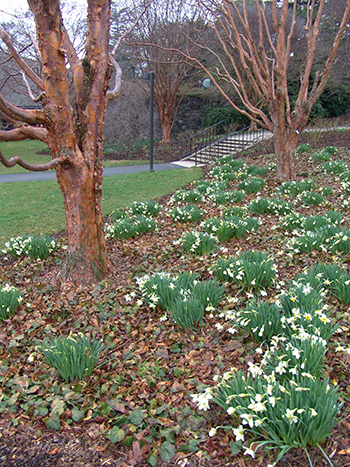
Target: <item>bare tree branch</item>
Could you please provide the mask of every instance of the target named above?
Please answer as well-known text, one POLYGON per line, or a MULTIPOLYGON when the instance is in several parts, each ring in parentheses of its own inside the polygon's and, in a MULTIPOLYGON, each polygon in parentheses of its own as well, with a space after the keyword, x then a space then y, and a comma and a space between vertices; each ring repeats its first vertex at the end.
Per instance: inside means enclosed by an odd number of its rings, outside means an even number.
POLYGON ((0 150, 0 161, 5 167, 9 168, 18 165, 29 171, 33 171, 37 172, 50 170, 54 168, 59 164, 61 164, 67 160, 67 156, 63 156, 58 158, 56 158, 47 163, 36 165, 29 164, 24 161, 18 156, 11 157, 10 159, 6 159, 2 152, 0 150))
POLYGON ((132 24, 127 31, 125 31, 117 41, 111 53, 114 56, 119 48, 123 40, 131 33, 138 23, 141 18, 142 17, 153 0, 148 0, 148 1, 144 6, 142 10, 135 20, 132 24))
POLYGON ((45 92, 43 91, 37 96, 35 97, 32 92, 29 84, 25 74, 23 70, 21 70, 22 77, 25 84, 27 88, 28 93, 33 102, 38 102, 43 99, 44 95, 45 97, 45 92))
POLYGON ((21 126, 22 124, 22 122, 17 122, 19 121, 11 118, 0 110, 0 118, 10 124, 14 126, 15 127, 21 126))
POLYGON ((116 98, 119 94, 120 93, 121 83, 122 72, 121 68, 117 62, 111 54, 109 58, 112 64, 115 69, 115 84, 113 90, 108 90, 107 95, 108 100, 112 100, 116 98))
POLYGON ((27 125, 26 125, 10 130, 0 131, 0 141, 18 141, 27 139, 38 140, 42 141, 46 143, 47 141, 47 129, 39 127, 34 127, 27 125))
POLYGON ((84 73, 81 61, 78 56, 65 28, 63 28, 63 44, 65 48, 65 52, 72 71, 74 84, 77 94, 80 94, 83 84, 84 77, 84 73))
POLYGON ((324 89, 326 85, 330 75, 332 66, 334 62, 335 58, 337 52, 350 18, 350 0, 347 0, 346 7, 343 17, 335 38, 333 42, 332 48, 330 52, 323 70, 319 84, 316 90, 312 89, 309 98, 312 106, 316 103, 324 89))
POLYGON ((30 124, 45 124, 45 112, 41 109, 23 109, 19 107, 8 102, 0 93, 0 111, 1 111, 12 119, 16 120, 30 124))
POLYGON ((31 33, 30 32, 29 36, 31 40, 35 50, 38 56, 40 61, 41 61, 41 53, 36 40, 35 36, 31 33))
POLYGON ((40 89, 44 89, 43 83, 41 79, 23 59, 16 50, 13 45, 10 38, 4 29, 0 27, 0 36, 1 38, 8 48, 12 56, 15 60, 19 66, 26 74, 40 89))

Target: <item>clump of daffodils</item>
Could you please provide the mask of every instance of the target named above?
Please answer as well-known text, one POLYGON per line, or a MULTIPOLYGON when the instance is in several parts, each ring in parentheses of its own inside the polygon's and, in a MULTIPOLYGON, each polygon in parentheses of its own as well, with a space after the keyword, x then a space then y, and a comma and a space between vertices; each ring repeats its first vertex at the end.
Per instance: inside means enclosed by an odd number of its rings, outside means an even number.
POLYGON ((23 299, 19 289, 8 284, 4 284, 6 285, 0 286, 0 319, 6 319, 13 315, 13 314, 21 303, 23 299))

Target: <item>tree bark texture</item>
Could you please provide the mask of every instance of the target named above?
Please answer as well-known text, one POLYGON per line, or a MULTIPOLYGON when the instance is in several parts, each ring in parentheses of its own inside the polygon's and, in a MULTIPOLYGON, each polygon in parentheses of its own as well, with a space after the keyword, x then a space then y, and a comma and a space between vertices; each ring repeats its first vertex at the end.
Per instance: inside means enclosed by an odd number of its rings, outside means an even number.
POLYGON ((62 23, 59 0, 27 0, 35 17, 39 47, 41 55, 43 73, 42 77, 45 94, 44 110, 48 144, 53 158, 64 158, 64 162, 56 165, 56 172, 59 185, 64 201, 67 227, 68 249, 66 276, 81 284, 100 280, 106 272, 107 264, 107 253, 104 235, 101 205, 102 182, 103 123, 107 102, 106 90, 110 74, 108 62, 109 52, 109 31, 110 5, 108 0, 88 1, 88 32, 86 42, 86 55, 81 61, 76 57, 72 48, 66 50, 67 41, 62 23), (70 53, 71 69, 74 79, 75 96, 74 109, 71 107, 66 59, 70 53))

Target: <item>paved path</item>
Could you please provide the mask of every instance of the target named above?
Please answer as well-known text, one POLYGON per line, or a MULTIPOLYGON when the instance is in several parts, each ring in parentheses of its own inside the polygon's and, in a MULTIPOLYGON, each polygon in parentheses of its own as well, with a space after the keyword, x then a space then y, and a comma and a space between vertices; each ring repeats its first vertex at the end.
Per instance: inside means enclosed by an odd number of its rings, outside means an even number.
MULTIPOLYGON (((51 171, 41 172, 33 172, 29 171, 25 173, 10 174, 0 175, 0 183, 21 182, 27 181, 48 180, 56 179, 56 172, 52 169, 51 171)), ((144 165, 135 165, 114 167, 104 168, 103 175, 105 176, 123 174, 137 173, 147 171, 149 171, 150 167, 149 163, 144 165)), ((193 167, 195 164, 188 161, 178 161, 180 162, 153 164, 154 171, 172 170, 176 169, 193 167)))

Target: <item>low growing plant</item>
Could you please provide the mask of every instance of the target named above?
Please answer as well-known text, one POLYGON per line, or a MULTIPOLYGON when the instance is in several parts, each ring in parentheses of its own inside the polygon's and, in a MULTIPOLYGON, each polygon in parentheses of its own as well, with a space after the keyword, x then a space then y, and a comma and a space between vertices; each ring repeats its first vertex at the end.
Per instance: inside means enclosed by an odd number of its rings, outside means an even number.
POLYGON ((157 225, 157 222, 152 218, 139 215, 134 219, 134 223, 136 228, 137 234, 141 234, 146 233, 152 231, 154 231, 157 225))
POLYGON ((200 300, 191 297, 191 298, 184 300, 177 298, 171 305, 170 311, 175 323, 184 328, 196 329, 202 320, 204 315, 204 307, 200 300))
POLYGON ((331 284, 331 290, 335 297, 341 302, 349 306, 350 302, 350 274, 345 272, 346 271, 342 271, 334 280, 331 284))
POLYGON ((300 196, 300 198, 303 204, 310 206, 311 205, 315 205, 319 206, 324 202, 324 198, 323 197, 320 193, 313 191, 304 191, 300 196))
POLYGON ((214 192, 219 192, 224 191, 230 187, 230 185, 229 181, 220 181, 214 180, 210 181, 206 180, 201 180, 195 184, 195 189, 200 192, 200 193, 209 195, 210 194, 214 192))
POLYGON ((340 174, 340 176, 341 180, 345 182, 349 182, 350 180, 350 171, 346 171, 340 174))
POLYGON ((267 301, 263 302, 259 300, 254 300, 247 305, 244 309, 240 309, 237 313, 237 318, 236 322, 238 326, 248 331, 256 342, 265 342, 268 344, 273 336, 277 336, 282 332, 281 311, 275 303, 270 305, 267 301))
POLYGON ((278 216, 282 215, 286 215, 292 212, 293 211, 293 207, 291 203, 287 201, 276 198, 271 198, 269 199, 269 203, 268 212, 271 214, 278 215, 278 216))
POLYGON ((347 254, 350 253, 350 231, 347 229, 342 230, 338 229, 338 231, 330 232, 328 233, 333 233, 333 235, 329 234, 325 241, 327 245, 327 250, 334 252, 338 252, 347 254))
POLYGON ((153 201, 148 201, 144 202, 134 201, 132 205, 129 207, 128 211, 129 211, 131 215, 141 215, 147 217, 152 216, 150 217, 154 217, 158 215, 161 209, 161 207, 157 202, 153 201))
POLYGON ((139 215, 135 218, 129 218, 129 217, 117 219, 113 225, 106 225, 105 230, 106 234, 106 238, 111 238, 130 239, 139 234, 146 233, 155 230, 157 223, 153 218, 139 215))
POLYGON ((59 247, 59 245, 54 238, 45 235, 39 236, 28 235, 21 237, 11 238, 10 241, 5 244, 5 248, 2 252, 6 254, 8 253, 12 256, 27 256, 33 259, 47 259, 50 253, 57 250, 59 247))
POLYGON ((213 251, 216 246, 218 239, 213 235, 211 235, 205 232, 192 231, 187 233, 183 234, 179 242, 186 251, 197 255, 202 256, 213 251))
POLYGON ((309 231, 305 232, 299 236, 291 238, 287 243, 286 246, 293 251, 294 254, 307 253, 316 250, 321 251, 319 250, 325 249, 324 245, 325 237, 323 229, 317 229, 314 231, 309 231))
POLYGON ((214 192, 210 194, 209 193, 209 198, 215 203, 224 205, 229 203, 240 202, 242 201, 245 195, 245 193, 241 191, 238 191, 234 190, 232 191, 225 191, 227 192, 222 191, 214 192))
POLYGON ((304 450, 312 467, 312 463, 308 451, 309 446, 313 447, 317 446, 331 463, 320 445, 331 435, 331 431, 337 422, 337 416, 342 406, 338 401, 338 387, 329 386, 329 380, 319 380, 306 373, 296 381, 294 379, 286 380, 282 384, 271 376, 263 374, 263 370, 253 365, 249 368, 254 369, 251 375, 245 375, 242 370, 233 370, 224 374, 217 382, 216 387, 207 389, 203 394, 192 394, 193 401, 197 403, 199 409, 208 410, 211 399, 226 411, 235 421, 239 416, 241 424, 237 428, 230 426, 220 426, 210 431, 213 436, 218 428, 232 429, 236 437, 236 446, 242 446, 241 442, 246 442, 246 434, 253 438, 250 446, 243 444, 244 453, 255 457, 256 452, 260 449, 277 450, 277 456, 274 465, 291 449, 300 448, 304 450))
POLYGON ((316 186, 316 183, 312 180, 304 180, 300 181, 287 181, 282 183, 280 187, 280 191, 282 194, 289 195, 293 197, 295 197, 299 194, 305 191, 309 191, 313 190, 316 186))
POLYGON ((326 226, 330 225, 330 219, 325 216, 317 215, 313 216, 309 216, 305 218, 302 224, 302 229, 308 232, 314 232, 326 226))
POLYGON ((175 221, 184 223, 197 222, 202 220, 204 215, 204 210, 199 208, 195 205, 189 205, 191 204, 181 207, 177 207, 169 213, 170 217, 175 221))
POLYGON ((137 279, 137 284, 141 292, 142 296, 150 307, 154 309, 157 305, 167 311, 171 306, 172 302, 179 296, 187 297, 189 295, 194 283, 198 281, 198 274, 189 272, 181 273, 177 276, 174 276, 168 273, 161 272, 150 275, 146 275, 137 279))
POLYGON ((126 212, 122 210, 117 209, 111 214, 111 218, 115 221, 123 218, 127 218, 128 216, 127 212, 126 212))
POLYGON ((302 143, 304 144, 301 144, 297 147, 296 152, 298 154, 302 154, 310 151, 312 148, 311 144, 307 143, 302 143))
POLYGON ((307 284, 316 290, 320 291, 325 289, 329 290, 333 282, 341 275, 344 270, 340 268, 335 264, 329 264, 317 263, 314 267, 296 276, 295 279, 296 282, 307 284))
POLYGON ((74 381, 76 379, 81 380, 85 377, 90 376, 96 364, 103 346, 102 342, 93 337, 92 339, 81 334, 77 335, 70 334, 68 337, 57 337, 49 339, 45 339, 42 344, 38 345, 37 349, 49 366, 57 369, 63 380, 67 383, 74 381))
POLYGON ((202 201, 203 197, 203 195, 198 191, 196 189, 192 190, 187 190, 181 189, 176 192, 171 198, 170 202, 182 202, 193 203, 202 201))
POLYGON ((334 324, 327 311, 327 305, 323 305, 322 300, 323 293, 320 290, 314 289, 308 284, 297 284, 289 288, 288 292, 280 296, 283 316, 282 321, 284 331, 283 332, 286 336, 290 337, 294 335, 298 336, 303 339, 312 339, 315 341, 320 340, 325 343, 335 332, 338 326, 334 324))
POLYGON ((234 282, 243 287, 246 287, 250 289, 259 288, 265 288, 271 286, 275 277, 277 269, 271 258, 262 252, 258 251, 246 251, 241 253, 236 257, 219 258, 213 269, 216 279, 230 282, 234 282))
POLYGON ((210 172, 210 176, 220 181, 230 181, 235 180, 237 176, 232 169, 233 168, 229 165, 216 165, 210 172))
POLYGON ((7 319, 14 314, 20 304, 21 304, 22 300, 21 294, 19 289, 15 287, 10 286, 8 283, 0 287, 0 319, 7 319))
POLYGON ((224 295, 225 285, 220 283, 214 279, 215 280, 196 281, 190 291, 191 296, 199 301, 204 307, 205 311, 212 311, 217 308, 223 299, 224 295))
POLYGON ((151 276, 147 275, 141 278, 137 279, 137 283, 140 289, 142 296, 151 308, 155 308, 157 305, 166 311, 171 309, 174 302, 180 298, 185 301, 192 297, 196 299, 202 304, 205 311, 212 311, 218 307, 224 296, 224 286, 215 280, 199 281, 198 274, 186 272, 181 273, 177 276, 173 276, 167 273, 157 273, 151 276))
POLYGON ((249 207, 248 205, 249 210, 255 214, 262 214, 267 213, 275 215, 286 215, 292 213, 293 209, 292 204, 287 201, 276 198, 260 198, 258 197, 250 203, 249 207))
POLYGON ((326 173, 329 173, 340 174, 346 171, 347 171, 347 167, 345 163, 341 160, 337 160, 333 161, 330 161, 323 164, 323 167, 326 173))
POLYGON ((267 167, 259 167, 255 165, 249 165, 251 166, 247 166, 247 173, 251 176, 257 176, 261 177, 267 175, 268 171, 269 173, 269 168, 267 167))
POLYGON ((257 177, 253 177, 243 181, 242 182, 238 184, 238 189, 243 191, 248 194, 253 194, 258 192, 262 189, 265 184, 265 180, 262 178, 257 177))
POLYGON ((254 214, 263 214, 268 212, 269 208, 269 200, 270 199, 257 197, 256 199, 255 199, 249 204, 248 209, 254 214))
POLYGON ((244 165, 244 163, 242 159, 240 158, 236 159, 233 159, 228 162, 227 162, 231 167, 232 169, 236 171, 243 167, 244 165))
POLYGON ((282 219, 281 217, 280 223, 281 227, 285 230, 292 231, 296 229, 302 229, 305 218, 305 217, 295 212, 285 215, 282 219))
POLYGON ((302 339, 298 336, 293 335, 287 339, 283 337, 276 338, 275 345, 271 346, 264 356, 261 366, 265 374, 270 375, 274 374, 277 381, 282 384, 287 380, 293 380, 298 381, 304 372, 317 378, 321 378, 323 374, 324 361, 327 349, 324 341, 307 338, 302 339))
POLYGON ((327 151, 325 151, 324 149, 320 151, 313 154, 312 157, 315 161, 320 161, 324 162, 329 161, 332 159, 332 154, 327 151))
POLYGON ((246 207, 240 206, 232 206, 234 207, 225 208, 222 215, 224 219, 225 218, 231 217, 233 216, 237 216, 241 218, 247 217, 246 216, 248 211, 246 207))
POLYGON ((322 292, 311 287, 310 284, 301 283, 301 282, 294 281, 290 283, 287 290, 281 292, 279 298, 284 316, 288 318, 293 317, 293 310, 317 310, 322 308, 322 292))
POLYGON ((258 220, 250 218, 243 219, 237 216, 232 216, 224 219, 217 218, 213 218, 209 219, 203 223, 203 227, 206 232, 210 234, 216 235, 221 242, 225 242, 233 238, 239 238, 243 236, 250 231, 257 230, 260 224, 258 220))
POLYGON ((332 196, 334 193, 334 191, 332 187, 330 186, 326 186, 324 187, 323 187, 321 191, 323 196, 332 196))

